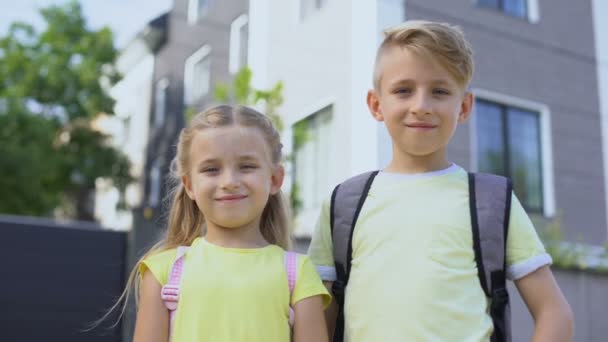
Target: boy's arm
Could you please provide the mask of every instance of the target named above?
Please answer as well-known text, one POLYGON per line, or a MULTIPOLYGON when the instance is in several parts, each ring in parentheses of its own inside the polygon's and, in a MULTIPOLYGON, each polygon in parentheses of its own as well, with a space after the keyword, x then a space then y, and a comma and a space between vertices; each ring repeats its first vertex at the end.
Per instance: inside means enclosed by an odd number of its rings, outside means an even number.
POLYGON ((573 315, 570 307, 557 284, 551 271, 548 266, 543 266, 537 270, 515 281, 518 290, 534 319, 535 323, 535 329, 532 341, 536 342, 547 341, 555 342, 564 341, 572 341, 573 335, 573 315))

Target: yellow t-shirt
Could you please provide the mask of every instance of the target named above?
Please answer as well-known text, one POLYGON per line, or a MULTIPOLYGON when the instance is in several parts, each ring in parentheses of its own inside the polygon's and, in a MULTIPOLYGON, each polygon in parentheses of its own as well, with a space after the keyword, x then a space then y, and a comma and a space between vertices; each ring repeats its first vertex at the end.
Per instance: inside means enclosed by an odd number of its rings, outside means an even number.
MULTIPOLYGON (((345 300, 345 333, 348 342, 391 341, 487 341, 493 330, 492 322, 488 313, 488 302, 479 283, 474 255, 470 218, 467 174, 462 168, 453 165, 447 169, 424 174, 412 175, 381 173, 375 179, 360 213, 353 236, 352 268, 345 300)), ((513 195, 507 249, 507 270, 509 279, 519 279, 551 261, 519 201, 513 195)), ((329 218, 329 202, 325 201, 309 250, 310 257, 324 280, 335 281, 335 274, 329 218)))
MULTIPOLYGON (((284 263, 284 250, 274 245, 252 249, 226 248, 211 244, 203 238, 197 238, 185 255, 179 300, 173 330, 172 342, 210 341, 217 342, 231 341, 268 342, 290 342, 290 331, 288 323, 290 299, 288 283, 284 263)), ((291 300, 292 305, 303 299, 318 295, 324 296, 325 305, 329 303, 330 297, 308 257, 299 254, 297 265, 297 279, 291 300)), ((142 263, 140 269, 141 275, 149 269, 161 285, 166 284, 176 255, 176 249, 171 249, 146 258, 142 263)))

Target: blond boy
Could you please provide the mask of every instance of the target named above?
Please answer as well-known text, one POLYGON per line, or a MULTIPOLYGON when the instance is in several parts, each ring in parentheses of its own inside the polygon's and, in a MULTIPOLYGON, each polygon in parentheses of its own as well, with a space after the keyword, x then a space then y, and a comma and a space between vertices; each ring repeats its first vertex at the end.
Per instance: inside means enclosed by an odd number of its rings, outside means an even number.
MULTIPOLYGON (((467 172, 447 159, 447 146, 458 124, 467 121, 473 105, 473 95, 468 89, 473 73, 472 51, 459 28, 446 24, 422 21, 410 21, 386 31, 386 36, 377 53, 373 78, 374 88, 368 92, 367 103, 372 116, 385 125, 392 139, 392 160, 375 178, 359 214, 352 238, 352 263, 344 304, 344 337, 350 342, 389 341, 489 341, 494 329, 487 298, 480 287, 472 244, 471 221, 468 203, 467 172)), ((570 308, 555 281, 549 266, 551 261, 519 201, 512 195, 506 247, 506 267, 508 278, 514 281, 535 320, 534 341, 571 341, 573 326, 570 308)), ((329 200, 324 203, 308 253, 329 288, 336 278, 330 227, 329 200)), ((328 310, 328 322, 335 322, 335 310, 328 310)))

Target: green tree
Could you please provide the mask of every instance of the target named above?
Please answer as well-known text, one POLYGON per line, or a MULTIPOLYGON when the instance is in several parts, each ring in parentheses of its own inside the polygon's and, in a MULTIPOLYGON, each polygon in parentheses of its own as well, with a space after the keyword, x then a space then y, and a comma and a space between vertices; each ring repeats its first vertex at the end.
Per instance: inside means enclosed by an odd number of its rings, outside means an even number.
POLYGON ((92 30, 87 27, 79 2, 73 1, 61 6, 52 6, 39 10, 46 25, 40 33, 29 24, 18 22, 12 24, 6 36, 0 38, 0 213, 47 216, 60 206, 72 208, 73 218, 93 220, 91 199, 97 177, 108 177, 122 191, 131 180, 129 160, 111 145, 108 136, 94 129, 91 123, 100 113, 112 113, 114 102, 106 90, 121 78, 113 66, 118 53, 113 44, 113 33, 107 28, 92 30))

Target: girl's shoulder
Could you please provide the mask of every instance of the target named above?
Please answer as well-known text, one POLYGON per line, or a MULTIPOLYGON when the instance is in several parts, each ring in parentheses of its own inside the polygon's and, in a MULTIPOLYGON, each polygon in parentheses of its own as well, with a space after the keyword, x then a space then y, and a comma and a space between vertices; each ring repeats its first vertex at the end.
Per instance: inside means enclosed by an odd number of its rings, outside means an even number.
POLYGON ((140 276, 143 276, 144 272, 150 270, 160 284, 165 284, 168 279, 169 271, 175 260, 177 248, 172 248, 161 251, 153 253, 145 257, 140 263, 138 267, 140 276))

